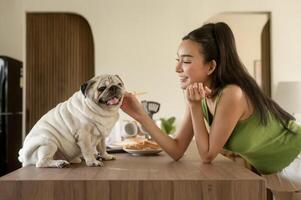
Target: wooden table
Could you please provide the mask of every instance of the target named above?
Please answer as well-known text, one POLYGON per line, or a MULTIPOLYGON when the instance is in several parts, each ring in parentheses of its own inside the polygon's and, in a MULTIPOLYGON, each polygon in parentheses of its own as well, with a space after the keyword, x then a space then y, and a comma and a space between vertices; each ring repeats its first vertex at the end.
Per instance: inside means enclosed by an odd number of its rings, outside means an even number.
POLYGON ((248 170, 236 164, 230 160, 220 155, 215 159, 212 164, 202 164, 198 155, 196 147, 193 143, 183 158, 177 162, 173 161, 166 153, 161 152, 158 156, 138 157, 124 153, 120 154, 116 154, 118 160, 105 162, 105 167, 100 168, 96 167, 87 167, 83 164, 74 164, 69 168, 64 169, 36 168, 33 166, 22 168, 0 178, 0 199, 26 199, 30 200, 53 199, 58 200, 67 199, 92 200, 96 199, 107 200, 183 200, 248 200, 261 200, 266 199, 266 191, 264 179, 248 170))

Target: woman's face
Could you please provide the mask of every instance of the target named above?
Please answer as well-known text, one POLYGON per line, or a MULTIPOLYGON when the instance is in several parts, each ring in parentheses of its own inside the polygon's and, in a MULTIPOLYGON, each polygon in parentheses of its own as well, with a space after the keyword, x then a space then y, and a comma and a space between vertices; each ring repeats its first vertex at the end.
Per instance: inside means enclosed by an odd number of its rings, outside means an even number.
POLYGON ((178 56, 177 60, 176 71, 177 72, 180 79, 180 85, 182 89, 186 89, 187 86, 192 83, 197 82, 201 82, 205 84, 209 79, 209 64, 206 63, 204 58, 202 54, 200 54, 200 48, 199 44, 193 41, 189 40, 183 40, 180 45, 178 51, 177 56, 178 56))

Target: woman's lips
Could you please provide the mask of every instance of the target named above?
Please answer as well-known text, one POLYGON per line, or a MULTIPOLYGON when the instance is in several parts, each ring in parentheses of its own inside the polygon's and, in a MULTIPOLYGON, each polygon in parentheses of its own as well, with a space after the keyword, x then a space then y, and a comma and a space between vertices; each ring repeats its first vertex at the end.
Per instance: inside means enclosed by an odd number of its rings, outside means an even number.
POLYGON ((189 77, 180 77, 180 82, 185 82, 188 78, 189 77))

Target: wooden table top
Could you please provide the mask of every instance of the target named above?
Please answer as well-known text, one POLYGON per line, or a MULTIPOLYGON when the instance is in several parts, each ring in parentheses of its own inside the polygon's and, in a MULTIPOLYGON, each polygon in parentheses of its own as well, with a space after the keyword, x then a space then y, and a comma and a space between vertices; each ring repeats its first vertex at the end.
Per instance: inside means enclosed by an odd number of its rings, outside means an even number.
POLYGON ((64 169, 46 168, 37 168, 33 166, 24 167, 0 178, 0 200, 54 200, 58 199, 65 200, 71 199, 76 200, 80 200, 84 199, 95 200, 101 199, 106 200, 197 200, 217 200, 221 199, 226 200, 266 200, 266 188, 264 179, 245 168, 243 168, 227 158, 220 155, 214 160, 212 164, 202 164, 197 151, 194 141, 184 156, 178 161, 173 161, 166 153, 162 152, 157 156, 137 157, 126 153, 116 154, 117 160, 111 161, 106 161, 104 167, 87 167, 84 163, 78 164, 74 164, 69 168, 64 169))
POLYGON ((117 159, 113 161, 104 161, 105 167, 87 167, 85 163, 77 164, 72 164, 70 168, 59 169, 53 168, 37 168, 34 166, 28 166, 17 170, 0 178, 0 181, 7 181, 12 180, 16 181, 41 180, 162 180, 170 181, 185 180, 197 180, 202 181, 210 180, 215 181, 219 180, 232 181, 238 180, 239 181, 245 180, 254 181, 263 181, 263 178, 257 175, 249 170, 238 165, 224 156, 220 155, 210 164, 203 164, 199 157, 195 143, 193 141, 184 156, 178 161, 174 161, 164 152, 159 153, 157 156, 133 156, 127 153, 121 153, 115 154, 117 159))

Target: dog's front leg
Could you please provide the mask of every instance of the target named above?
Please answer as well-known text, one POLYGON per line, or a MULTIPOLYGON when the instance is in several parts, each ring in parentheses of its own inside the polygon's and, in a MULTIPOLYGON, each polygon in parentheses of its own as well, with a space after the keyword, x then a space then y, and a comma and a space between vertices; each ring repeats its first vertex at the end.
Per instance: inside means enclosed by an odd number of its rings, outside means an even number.
POLYGON ((94 153, 95 151, 92 146, 91 141, 91 139, 90 134, 85 134, 87 133, 83 132, 79 134, 78 135, 78 142, 77 142, 81 150, 82 155, 86 162, 86 165, 89 166, 104 166, 103 162, 100 160, 96 160, 94 153))
POLYGON ((100 156, 103 160, 114 160, 116 159, 115 156, 111 155, 106 152, 106 149, 105 138, 102 138, 100 142, 98 143, 97 148, 98 151, 100 156))

